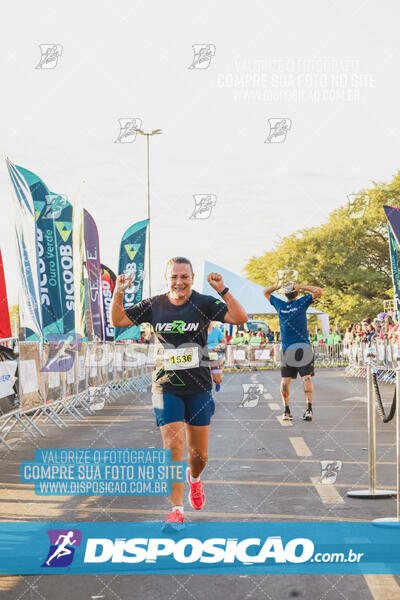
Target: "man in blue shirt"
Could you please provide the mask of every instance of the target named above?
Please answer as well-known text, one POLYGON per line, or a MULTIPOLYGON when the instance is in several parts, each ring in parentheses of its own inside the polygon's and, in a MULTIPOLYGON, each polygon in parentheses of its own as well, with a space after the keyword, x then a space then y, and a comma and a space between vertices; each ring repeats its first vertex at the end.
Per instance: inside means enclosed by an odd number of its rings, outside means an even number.
POLYGON ((269 343, 273 343, 274 341, 274 335, 270 328, 269 328, 266 335, 267 338, 269 343))
POLYGON ((289 387, 291 379, 296 379, 298 372, 303 381, 306 403, 306 410, 303 416, 304 421, 312 421, 312 406, 313 386, 311 378, 314 374, 314 357, 308 335, 306 311, 313 301, 321 296, 322 288, 302 285, 290 282, 283 287, 287 301, 271 294, 281 287, 280 284, 263 289, 263 294, 276 310, 279 318, 282 344, 281 351, 281 394, 284 405, 283 420, 292 420, 289 404, 289 387), (298 298, 300 290, 307 291, 311 293, 298 298))

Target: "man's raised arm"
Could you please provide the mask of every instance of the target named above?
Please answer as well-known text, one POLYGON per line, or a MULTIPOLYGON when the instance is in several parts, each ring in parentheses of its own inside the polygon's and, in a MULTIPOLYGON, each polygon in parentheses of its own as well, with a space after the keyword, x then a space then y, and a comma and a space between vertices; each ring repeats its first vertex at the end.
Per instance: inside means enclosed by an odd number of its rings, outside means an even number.
POLYGON ((299 284, 295 284, 295 289, 299 291, 301 290, 311 292, 313 300, 317 299, 322 295, 323 291, 323 289, 317 286, 310 286, 299 284))
POLYGON ((277 284, 263 289, 263 295, 268 299, 266 300, 270 301, 271 294, 276 291, 281 287, 279 284, 277 284))
POLYGON ((131 285, 132 278, 125 280, 125 276, 122 274, 117 277, 113 295, 112 299, 110 316, 111 324, 115 327, 128 327, 134 324, 127 316, 123 307, 123 303, 124 293, 127 288, 131 285))

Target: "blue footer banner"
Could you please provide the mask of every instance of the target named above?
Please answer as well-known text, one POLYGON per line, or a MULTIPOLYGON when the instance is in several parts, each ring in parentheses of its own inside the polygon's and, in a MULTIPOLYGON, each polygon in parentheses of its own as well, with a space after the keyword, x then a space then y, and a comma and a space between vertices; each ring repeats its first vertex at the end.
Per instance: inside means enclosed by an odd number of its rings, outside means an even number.
POLYGON ((265 522, 207 522, 187 523, 181 530, 165 529, 162 523, 150 522, 103 522, 89 523, 85 522, 65 523, 2 522, 0 526, 0 574, 87 574, 126 573, 157 574, 161 573, 224 574, 262 573, 343 574, 377 573, 400 574, 400 523, 383 523, 265 522))

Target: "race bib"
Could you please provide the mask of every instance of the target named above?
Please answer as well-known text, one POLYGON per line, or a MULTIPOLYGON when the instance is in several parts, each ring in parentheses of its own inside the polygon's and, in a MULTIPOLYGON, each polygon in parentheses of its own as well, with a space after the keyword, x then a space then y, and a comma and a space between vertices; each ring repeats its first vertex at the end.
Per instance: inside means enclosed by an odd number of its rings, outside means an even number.
POLYGON ((219 360, 219 356, 217 352, 211 351, 209 351, 209 360, 211 361, 215 361, 219 360))
POLYGON ((186 369, 195 368, 199 366, 199 355, 197 346, 192 348, 164 349, 164 368, 166 371, 171 370, 179 370, 186 369))

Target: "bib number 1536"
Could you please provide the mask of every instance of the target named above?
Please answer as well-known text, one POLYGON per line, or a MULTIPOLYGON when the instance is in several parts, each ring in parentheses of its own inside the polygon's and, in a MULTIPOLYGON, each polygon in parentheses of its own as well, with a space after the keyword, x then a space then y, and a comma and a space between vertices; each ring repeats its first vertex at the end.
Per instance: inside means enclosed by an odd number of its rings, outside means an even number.
POLYGON ((174 370, 195 368, 199 366, 198 348, 194 347, 193 348, 171 349, 166 349, 164 352, 164 366, 165 370, 174 370))

